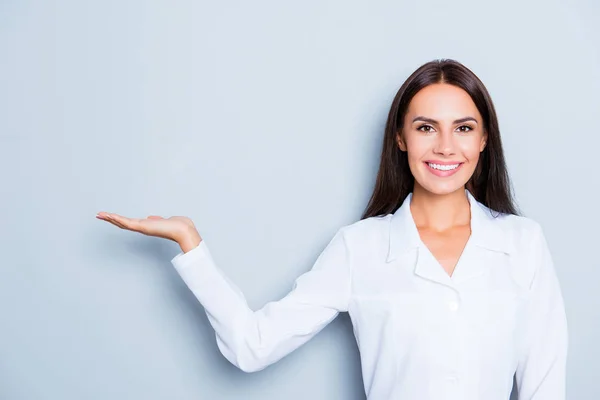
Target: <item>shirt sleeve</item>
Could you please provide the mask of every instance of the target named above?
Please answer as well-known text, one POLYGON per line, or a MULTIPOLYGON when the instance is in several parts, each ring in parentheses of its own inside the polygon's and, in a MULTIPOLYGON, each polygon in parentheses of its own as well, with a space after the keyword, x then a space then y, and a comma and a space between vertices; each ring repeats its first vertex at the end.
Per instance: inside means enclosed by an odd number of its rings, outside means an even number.
POLYGON ((518 364, 516 377, 519 400, 564 400, 566 396, 565 380, 568 343, 568 331, 564 303, 559 283, 545 237, 540 226, 536 223, 532 242, 530 262, 536 267, 530 290, 530 299, 527 310, 525 344, 524 350, 518 364))
POLYGON ((197 247, 185 253, 181 252, 174 257, 171 262, 183 280, 204 308, 215 333, 218 347, 223 355, 233 364, 245 372, 258 371, 277 361, 312 338, 342 311, 347 311, 350 294, 350 258, 347 244, 341 228, 334 236, 316 260, 311 269, 296 279, 291 291, 282 299, 268 303, 256 312, 250 309, 242 292, 216 265, 205 241, 201 241, 197 247))

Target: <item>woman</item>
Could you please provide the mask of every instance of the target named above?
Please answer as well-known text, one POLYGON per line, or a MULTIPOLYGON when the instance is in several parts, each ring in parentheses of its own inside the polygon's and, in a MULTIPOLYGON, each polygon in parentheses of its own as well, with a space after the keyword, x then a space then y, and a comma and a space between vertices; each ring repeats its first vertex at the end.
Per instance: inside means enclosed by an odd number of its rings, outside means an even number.
POLYGON ((122 228, 177 241, 182 251, 171 262, 204 308, 216 333, 218 347, 230 362, 247 372, 261 370, 305 343, 336 317, 339 312, 349 311, 360 352, 365 391, 369 399, 437 399, 508 400, 515 375, 520 400, 557 400, 565 398, 565 369, 568 337, 563 298, 544 236, 539 224, 517 214, 512 198, 495 109, 486 88, 470 70, 454 60, 437 60, 422 65, 401 86, 392 104, 387 121, 380 166, 373 195, 361 220, 340 228, 310 270, 298 278, 290 294, 255 311, 249 309, 242 293, 218 269, 207 246, 188 217, 133 219, 103 212, 97 216, 122 228))

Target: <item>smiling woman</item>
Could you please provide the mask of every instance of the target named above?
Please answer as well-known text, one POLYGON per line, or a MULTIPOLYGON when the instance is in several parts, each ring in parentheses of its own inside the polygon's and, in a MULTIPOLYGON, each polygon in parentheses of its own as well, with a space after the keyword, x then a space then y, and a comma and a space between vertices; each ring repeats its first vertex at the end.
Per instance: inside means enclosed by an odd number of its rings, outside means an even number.
POLYGON ((176 241, 182 249, 170 262, 204 308, 215 331, 219 350, 232 364, 249 373, 268 367, 311 339, 341 312, 349 312, 360 352, 365 392, 370 400, 441 400, 508 400, 515 376, 519 400, 563 400, 565 396, 565 373, 568 333, 561 290, 540 224, 515 212, 494 106, 483 84, 468 68, 453 60, 435 60, 420 67, 401 86, 389 112, 376 186, 361 220, 340 228, 314 263, 312 269, 299 277, 288 295, 255 311, 250 309, 243 294, 217 265, 191 219, 184 217, 134 219, 103 212, 97 216, 121 228, 176 241))
POLYGON ((464 186, 481 202, 495 211, 511 214, 518 214, 513 202, 496 113, 491 97, 484 85, 476 75, 465 66, 454 60, 440 60, 426 63, 411 74, 400 88, 393 101, 388 115, 380 164, 374 191, 362 219, 395 211, 399 205, 398 198, 405 198, 412 190, 440 194, 450 193, 464 186), (452 179, 438 180, 435 176, 452 179))

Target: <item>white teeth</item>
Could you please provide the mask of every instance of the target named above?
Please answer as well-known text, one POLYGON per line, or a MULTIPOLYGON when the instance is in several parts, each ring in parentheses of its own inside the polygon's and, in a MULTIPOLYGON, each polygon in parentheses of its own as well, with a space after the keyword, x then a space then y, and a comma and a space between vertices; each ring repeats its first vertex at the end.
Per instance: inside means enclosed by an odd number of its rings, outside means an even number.
POLYGON ((443 165, 435 164, 431 163, 428 163, 429 166, 434 169, 446 171, 455 169, 461 164, 443 165))

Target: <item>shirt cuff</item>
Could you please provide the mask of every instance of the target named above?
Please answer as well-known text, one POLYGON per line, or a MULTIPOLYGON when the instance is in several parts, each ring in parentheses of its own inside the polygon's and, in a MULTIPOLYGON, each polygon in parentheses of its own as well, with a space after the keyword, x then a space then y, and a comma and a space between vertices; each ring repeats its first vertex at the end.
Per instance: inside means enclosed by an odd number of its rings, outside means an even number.
POLYGON ((187 266, 193 264, 207 256, 208 249, 205 242, 205 239, 202 239, 199 244, 199 245, 185 253, 182 251, 172 258, 171 263, 177 270, 181 270, 187 266))

